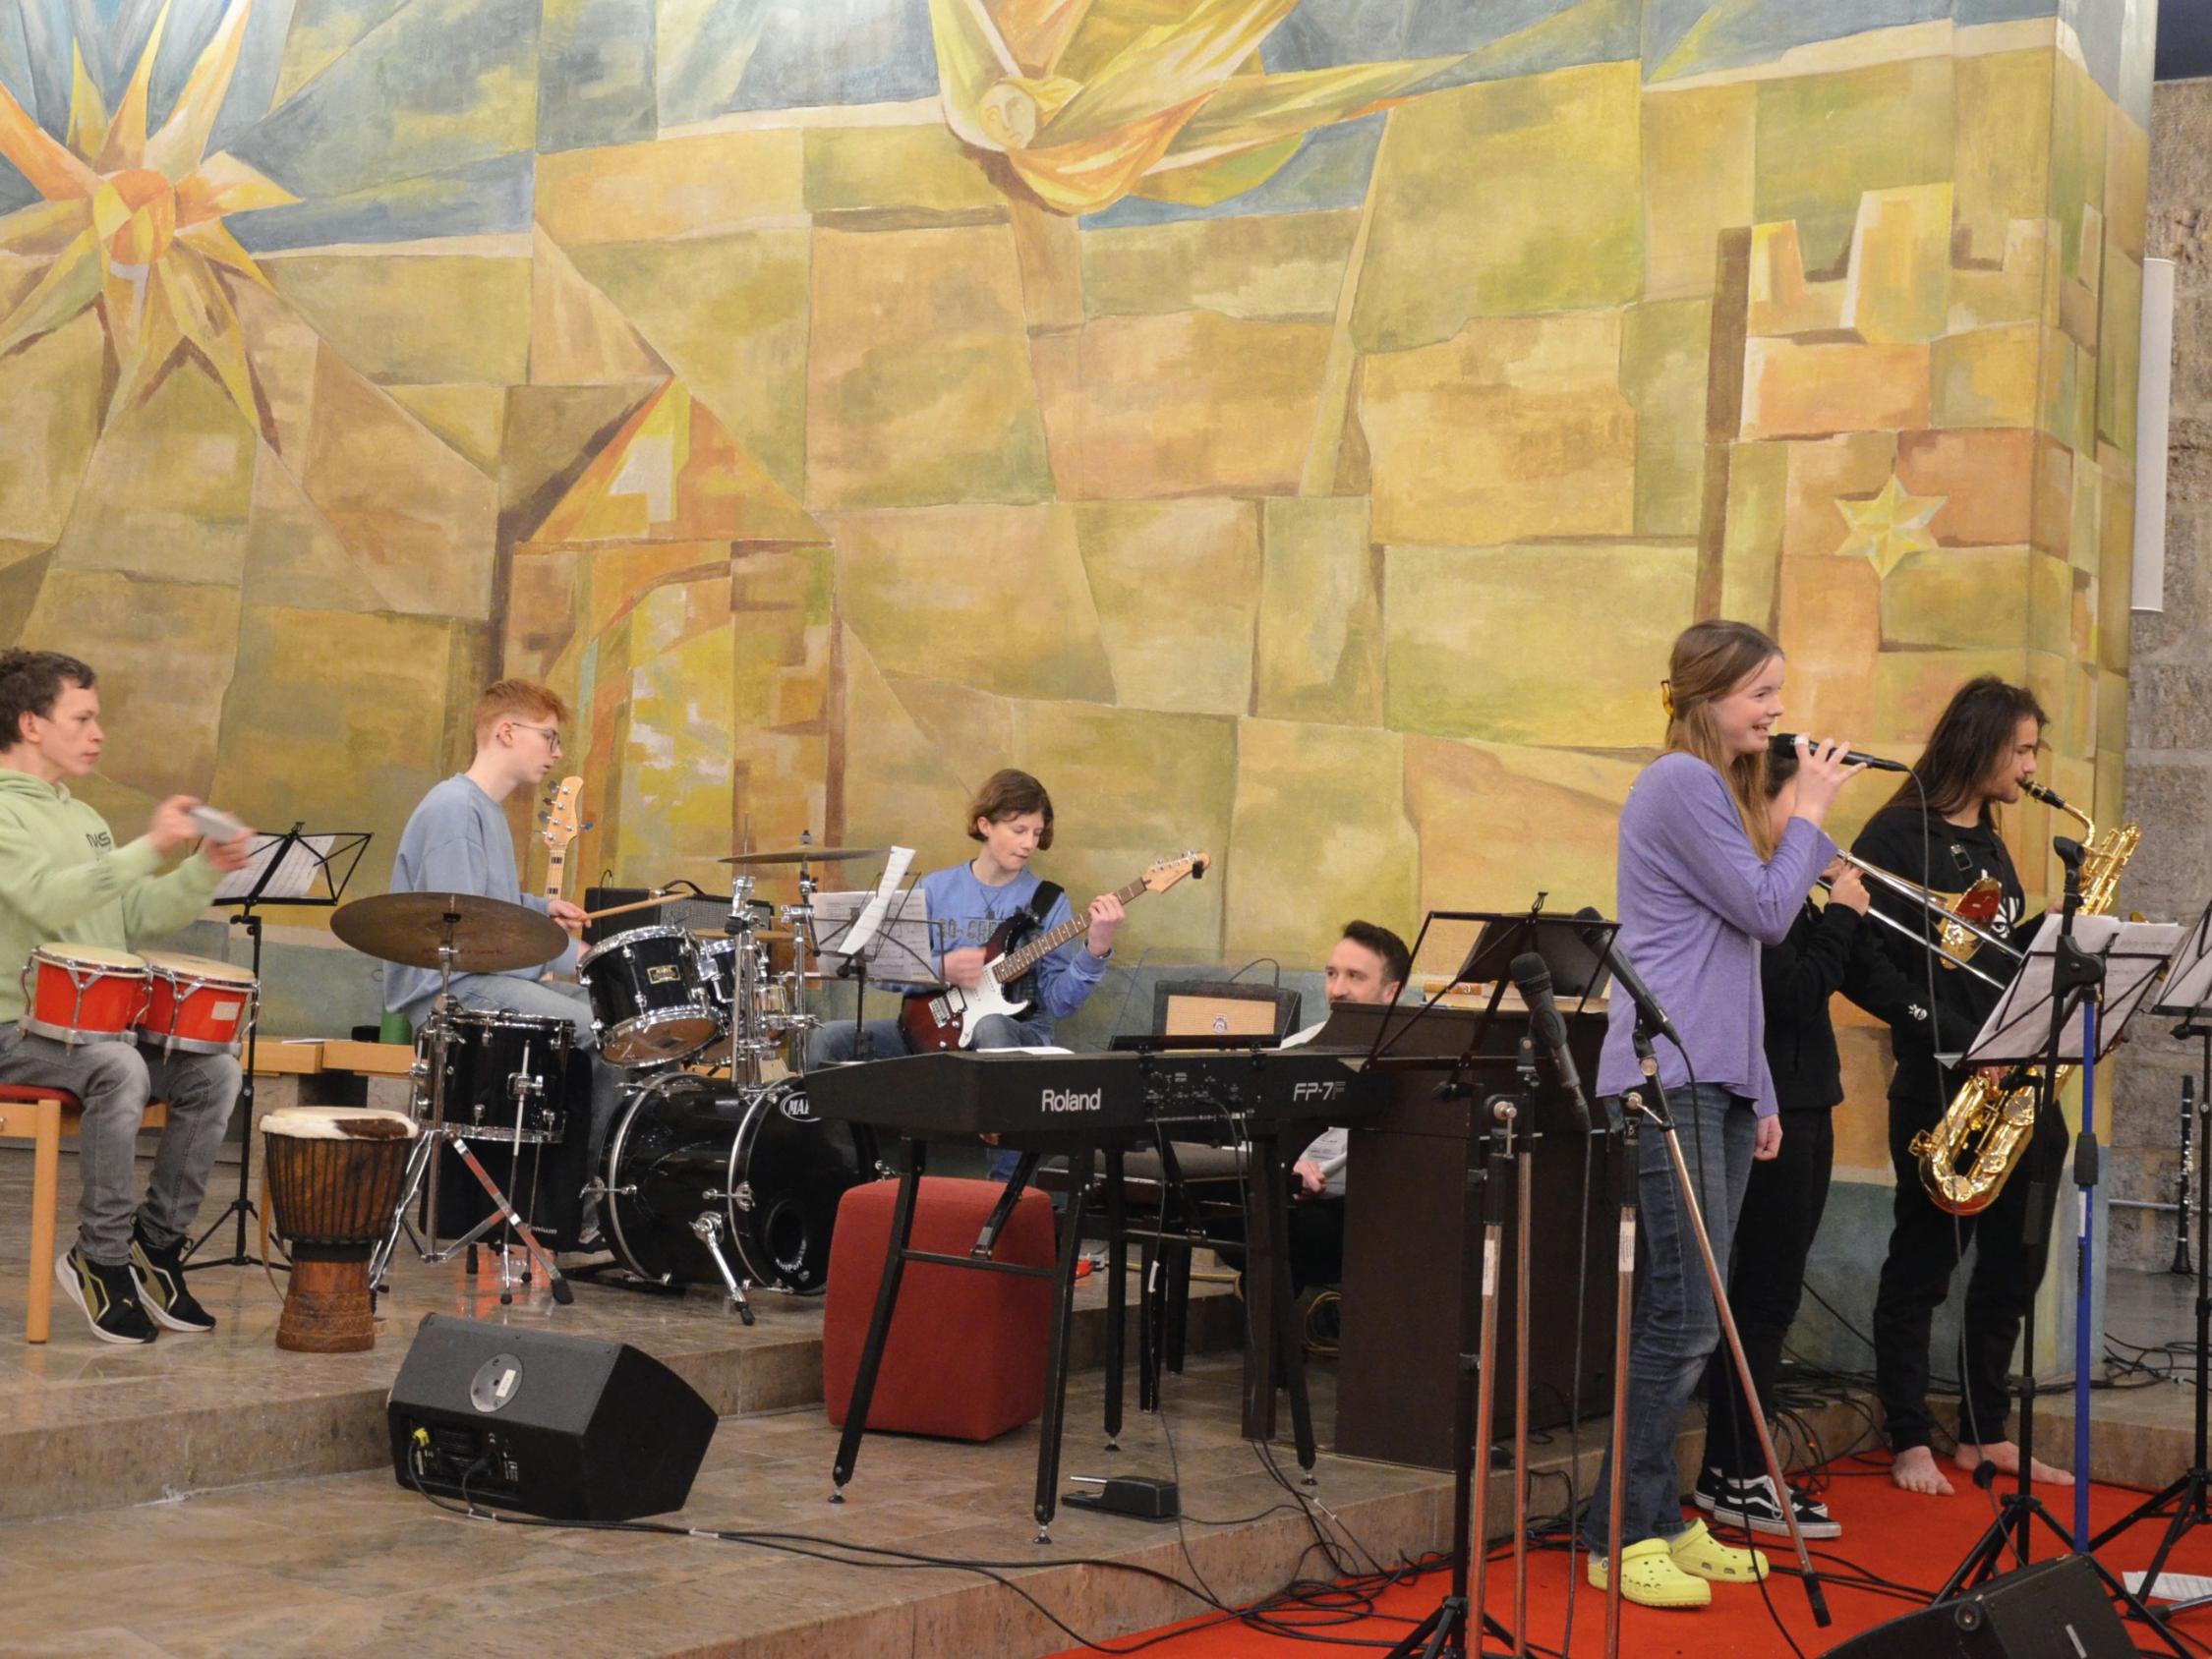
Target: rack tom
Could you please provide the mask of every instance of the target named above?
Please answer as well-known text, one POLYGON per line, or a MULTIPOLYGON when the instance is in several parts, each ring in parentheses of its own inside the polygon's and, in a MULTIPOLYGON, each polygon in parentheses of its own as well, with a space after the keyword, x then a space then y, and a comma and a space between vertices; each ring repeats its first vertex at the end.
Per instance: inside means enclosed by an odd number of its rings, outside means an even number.
POLYGON ((262 1120, 271 1230, 286 1241, 293 1263, 275 1339, 278 1347, 302 1352, 347 1352, 371 1349, 376 1343, 369 1268, 373 1252, 390 1229, 403 1189, 416 1125, 403 1114, 369 1109, 298 1108, 274 1111, 262 1120))
POLYGON ((146 952, 145 958, 149 974, 147 1001, 136 1026, 142 1039, 166 1053, 236 1054, 255 1012, 259 985, 251 969, 208 958, 174 952, 146 952))
POLYGON ((718 1035, 721 1027, 692 936, 680 927, 657 926, 632 930, 604 941, 581 958, 577 969, 590 997, 601 1055, 612 1063, 631 1067, 673 1063, 694 1055, 718 1035))
POLYGON ((57 942, 35 947, 22 975, 27 1008, 21 1023, 24 1030, 70 1046, 132 1040, 149 995, 150 973, 145 958, 125 950, 57 942))

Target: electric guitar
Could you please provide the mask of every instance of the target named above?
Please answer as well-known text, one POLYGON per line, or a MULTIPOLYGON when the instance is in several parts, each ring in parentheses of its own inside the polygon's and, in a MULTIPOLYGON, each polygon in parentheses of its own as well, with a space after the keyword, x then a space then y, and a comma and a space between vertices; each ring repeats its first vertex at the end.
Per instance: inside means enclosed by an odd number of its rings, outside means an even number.
MULTIPOLYGON (((986 944, 982 975, 974 989, 948 987, 939 992, 910 994, 903 1002, 899 1020, 911 1053, 925 1053, 971 1047, 980 1021, 996 1013, 1016 1018, 1030 1003, 1011 1000, 1008 992, 1045 957, 1087 932, 1090 920, 1088 907, 1058 928, 1027 938, 1037 921, 1025 911, 1005 920, 986 944)), ((1116 890, 1113 896, 1125 904, 1144 892, 1164 892, 1188 876, 1202 877, 1210 864, 1210 854, 1197 852, 1153 864, 1135 881, 1116 890)))
POLYGON ((549 849, 547 876, 544 896, 550 900, 562 897, 565 862, 569 846, 580 832, 577 810, 584 779, 571 774, 561 780, 541 814, 542 835, 549 849))

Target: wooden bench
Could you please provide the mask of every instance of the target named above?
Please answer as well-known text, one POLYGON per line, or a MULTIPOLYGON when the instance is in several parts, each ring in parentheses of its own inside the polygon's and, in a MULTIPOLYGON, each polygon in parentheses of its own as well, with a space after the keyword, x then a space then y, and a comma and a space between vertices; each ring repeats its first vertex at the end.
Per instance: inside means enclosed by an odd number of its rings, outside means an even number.
MULTIPOLYGON (((77 1096, 64 1090, 32 1085, 0 1085, 0 1135, 27 1136, 33 1142, 32 1201, 29 1228, 29 1272, 26 1333, 28 1343, 40 1344, 49 1340, 57 1238, 58 1175, 61 1139, 81 1133, 82 1105, 77 1096)), ((141 1127, 157 1128, 167 1124, 168 1106, 158 1102, 147 1105, 141 1127)))

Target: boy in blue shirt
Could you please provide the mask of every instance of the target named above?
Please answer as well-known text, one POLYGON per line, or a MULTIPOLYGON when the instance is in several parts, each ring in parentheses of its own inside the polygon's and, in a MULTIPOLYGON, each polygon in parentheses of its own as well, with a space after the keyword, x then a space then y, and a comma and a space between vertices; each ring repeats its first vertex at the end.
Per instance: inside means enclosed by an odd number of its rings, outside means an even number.
MULTIPOLYGON (((1036 777, 1008 768, 986 779, 967 811, 968 834, 981 848, 971 860, 929 873, 914 884, 926 898, 941 978, 952 987, 973 991, 986 971, 985 946, 1005 921, 1031 908, 1043 882, 1028 867, 1033 856, 1052 845, 1054 817, 1050 796, 1036 777)), ((974 1026, 973 1048, 1044 1047, 1053 1043, 1054 1021, 1077 1010, 1101 979, 1125 911, 1120 900, 1108 892, 1090 901, 1086 935, 1044 957, 1026 977, 1006 989, 1009 1001, 1027 1003, 1018 1016, 988 1014, 974 1026)), ((841 1021, 817 1029, 807 1047, 808 1069, 854 1058, 856 1022, 841 1021)), ((867 1021, 871 1058, 896 1058, 912 1052, 897 1019, 867 1021)), ((1074 913, 1065 894, 1056 894, 1040 921, 1040 932, 1070 923, 1074 913)), ((1013 1166, 1014 1154, 994 1154, 994 1175, 1013 1166)))

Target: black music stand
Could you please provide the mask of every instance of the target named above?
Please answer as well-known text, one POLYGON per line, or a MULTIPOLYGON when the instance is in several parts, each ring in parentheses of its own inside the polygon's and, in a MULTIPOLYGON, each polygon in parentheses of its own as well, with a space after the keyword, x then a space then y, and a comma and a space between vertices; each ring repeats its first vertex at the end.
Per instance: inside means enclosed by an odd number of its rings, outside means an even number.
MULTIPOLYGON (((1941 1603, 2002 1573, 2007 1555, 2027 1566, 2034 1521, 2041 1520, 2066 1549, 2083 1554, 2114 1600, 2157 1630, 2170 1650, 2185 1659, 2186 1650, 2150 1609, 2092 1554, 2086 1526, 2088 1471, 2090 1224, 2098 1175, 2098 1147, 2094 1130, 2094 1065, 2111 1051, 2174 944, 2169 925, 2123 922, 2110 916, 2079 916, 2081 848, 2062 836, 2059 849, 2066 871, 2064 902, 2054 928, 2047 916, 2012 982, 1960 1062, 1967 1066, 2008 1063, 2035 1070, 2036 1117, 2057 1110, 2058 1071, 2069 1059, 2082 1063, 2084 1079, 2083 1128, 2075 1146, 2074 1175, 2080 1196, 2076 1261, 2075 1527, 2069 1532, 2032 1491, 2035 1383, 2034 1297, 2025 1309, 2016 1488, 1999 1501, 1997 1516, 1931 1600, 1941 1603), (2102 1022, 2105 985, 2114 966, 2125 971, 2112 1001, 2117 1017, 2102 1022)), ((2029 1200, 2028 1238, 2044 1224, 2040 1195, 2029 1200)), ((2033 1180, 2036 1172, 2015 1172, 2033 1180)))
MULTIPOLYGON (((890 973, 876 976, 885 984, 938 983, 933 928, 926 893, 916 886, 894 886, 850 893, 825 892, 815 897, 816 922, 814 951, 819 961, 842 958, 834 976, 851 980, 855 988, 853 1059, 857 1062, 875 1058, 867 1028, 865 1001, 872 967, 889 966, 890 973), (851 915, 843 917, 825 931, 821 923, 825 915, 841 916, 849 897, 853 902, 851 915)), ((901 876, 905 865, 896 865, 901 876)))
POLYGON ((231 925, 244 925, 251 944, 256 992, 248 1027, 237 1115, 241 1122, 238 1193, 182 1256, 190 1261, 233 1216, 237 1227, 232 1256, 202 1265, 240 1266, 263 1264, 247 1250, 249 1218, 259 1214, 250 1197, 262 939, 262 921, 256 908, 275 904, 326 908, 336 907, 371 838, 370 832, 341 832, 308 835, 298 822, 287 832, 259 836, 245 867, 224 877, 216 888, 212 907, 236 906, 239 914, 225 920, 226 936, 231 925))
MULTIPOLYGON (((2201 1083, 2194 1106, 2197 1116, 2195 1207, 2198 1224, 2195 1311, 2194 1441, 2192 1462, 2182 1475, 2091 1539, 2092 1553, 2145 1519, 2172 1518, 2145 1571, 2137 1594, 2148 1607, 2170 1555, 2193 1528, 2212 1523, 2212 904, 2208 904, 2176 953, 2170 980, 2150 1013, 2181 1019, 2170 1034, 2177 1040, 2198 1042, 2201 1083)), ((2174 1602, 2164 1613, 2169 1616, 2206 1604, 2202 1597, 2174 1602)), ((2184 1191, 2183 1219, 2185 1228, 2187 1198, 2184 1191)))

